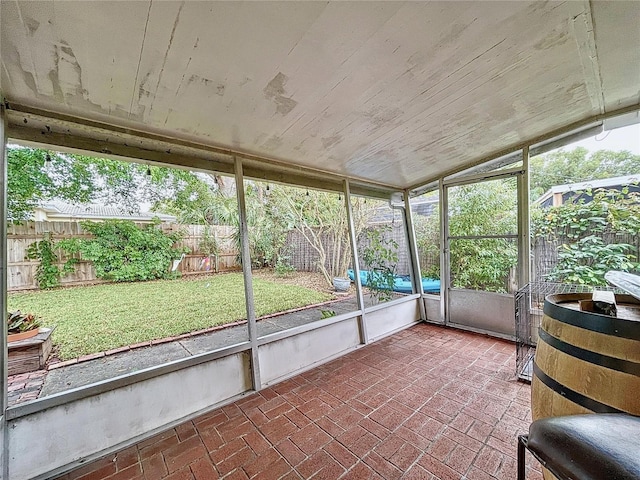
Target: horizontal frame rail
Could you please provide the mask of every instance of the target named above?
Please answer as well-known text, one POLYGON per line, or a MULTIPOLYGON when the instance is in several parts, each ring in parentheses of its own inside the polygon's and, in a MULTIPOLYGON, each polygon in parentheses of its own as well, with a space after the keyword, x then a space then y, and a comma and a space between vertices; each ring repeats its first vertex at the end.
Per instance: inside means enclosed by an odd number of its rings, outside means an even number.
POLYGON ((6 410, 6 420, 12 420, 57 406, 62 405, 124 387, 183 369, 205 363, 239 353, 251 350, 251 345, 249 341, 185 358, 176 360, 160 365, 143 369, 138 371, 77 388, 14 406, 10 407, 6 410))
MULTIPOLYGON (((37 147, 46 146, 73 153, 77 152, 109 158, 165 166, 169 166, 234 175, 234 157, 243 159, 244 177, 260 181, 267 181, 343 193, 343 182, 347 177, 319 169, 291 164, 240 151, 176 139, 171 137, 130 129, 10 103, 7 107, 7 134, 9 138, 23 144, 37 147)), ((398 187, 352 178, 350 191, 355 195, 388 200, 391 194, 398 191, 398 187)))
POLYGON ((515 234, 505 234, 503 235, 475 235, 449 236, 448 239, 453 240, 467 240, 488 239, 502 239, 506 238, 513 239, 517 239, 519 235, 515 234))

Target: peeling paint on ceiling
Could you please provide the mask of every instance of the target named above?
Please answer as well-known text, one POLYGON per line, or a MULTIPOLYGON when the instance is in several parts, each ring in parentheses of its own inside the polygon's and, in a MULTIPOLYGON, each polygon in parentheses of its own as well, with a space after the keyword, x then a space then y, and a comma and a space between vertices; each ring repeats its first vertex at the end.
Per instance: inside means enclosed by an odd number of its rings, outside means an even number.
POLYGON ((608 111, 640 103, 640 2, 336 2, 128 2, 59 2, 49 2, 17 1, 1 2, 1 93, 11 102, 210 145, 231 148, 297 165, 313 167, 403 188, 554 130, 608 111))

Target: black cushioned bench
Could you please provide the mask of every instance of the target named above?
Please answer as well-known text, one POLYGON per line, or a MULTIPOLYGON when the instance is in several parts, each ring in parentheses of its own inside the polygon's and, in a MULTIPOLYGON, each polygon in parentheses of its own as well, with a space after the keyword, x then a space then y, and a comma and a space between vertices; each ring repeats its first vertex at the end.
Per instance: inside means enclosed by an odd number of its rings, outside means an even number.
POLYGON ((540 419, 530 425, 529 434, 518 437, 518 480, 525 480, 525 449, 529 450, 539 462, 560 480, 640 480, 640 417, 623 414, 586 414, 540 419))

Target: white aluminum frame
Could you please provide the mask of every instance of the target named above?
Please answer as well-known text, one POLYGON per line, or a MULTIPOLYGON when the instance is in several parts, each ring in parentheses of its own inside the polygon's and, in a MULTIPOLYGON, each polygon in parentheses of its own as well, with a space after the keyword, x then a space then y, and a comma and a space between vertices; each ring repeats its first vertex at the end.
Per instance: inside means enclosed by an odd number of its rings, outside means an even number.
POLYGON ((6 150, 7 138, 7 123, 6 112, 3 100, 0 96, 0 236, 1 240, 0 253, 0 343, 1 347, 0 360, 0 464, 1 478, 8 478, 8 433, 6 413, 8 402, 8 351, 7 340, 8 336, 7 327, 7 247, 6 243, 7 233, 7 154, 6 150))
MULTIPOLYGON (((9 446, 11 435, 8 422, 34 421, 45 412, 69 408, 92 397, 98 399, 113 392, 122 391, 175 374, 180 370, 198 368, 241 355, 250 355, 251 387, 191 413, 184 418, 168 421, 163 428, 200 414, 261 388, 259 349, 274 343, 290 340, 357 319, 360 343, 348 348, 358 348, 368 342, 412 325, 424 318, 424 306, 413 223, 408 202, 409 194, 420 185, 403 190, 405 209, 405 228, 409 240, 414 288, 418 293, 380 305, 364 308, 361 288, 358 293, 359 310, 257 339, 255 331, 255 312, 249 312, 253 307, 253 296, 248 253, 246 216, 244 210, 243 177, 321 189, 345 194, 346 211, 351 215, 350 194, 388 199, 395 190, 389 186, 374 184, 317 170, 300 168, 237 152, 178 141, 143 132, 135 132, 99 123, 14 105, 7 108, 3 102, 0 106, 0 193, 1 199, 0 216, 6 220, 6 146, 7 136, 32 145, 47 145, 69 151, 79 151, 114 158, 131 158, 156 164, 235 174, 237 183, 243 242, 242 248, 247 306, 249 341, 155 367, 13 407, 7 409, 6 293, 7 289, 6 242, 0 248, 0 301, 3 318, 0 333, 2 345, 2 378, 0 382, 0 452, 3 476, 9 478, 9 446), (138 148, 128 145, 127 140, 139 139, 138 148), (175 147, 179 154, 166 150, 166 145, 175 147), (404 312, 400 319, 396 312, 404 312)), ((572 141, 572 130, 581 129, 575 135, 585 135, 586 128, 599 128, 603 119, 638 110, 637 105, 581 121, 475 162, 476 165, 523 149, 523 167, 500 172, 495 177, 513 174, 525 179, 528 172, 528 146, 534 144, 536 149, 572 141)), ((448 187, 494 177, 490 172, 469 177, 437 178, 440 193, 442 285, 440 303, 442 318, 446 319, 448 314, 449 265, 448 230, 448 187)), ((518 242, 524 247, 519 250, 519 262, 528 265, 528 223, 524 217, 528 215, 528 184, 521 181, 519 185, 519 215, 518 242)), ((57 467, 37 477, 44 478, 53 472, 58 473, 127 444, 119 444, 57 467)), ((130 438, 127 445, 157 432, 153 430, 130 438)), ((334 353, 302 368, 309 368, 343 353, 334 353)), ((356 278, 360 278, 357 250, 353 247, 356 278)), ((356 240, 351 217, 349 224, 351 244, 356 240)), ((524 268, 519 282, 526 282, 528 273, 524 268)), ((1 232, 6 239, 6 222, 2 221, 1 232)), ((461 170, 446 173, 453 176, 461 170)), ((302 371, 298 369, 289 374, 294 375, 302 371)))
POLYGON ((259 360, 258 355, 257 336, 256 317, 254 301, 253 281, 251 269, 252 262, 251 262, 246 204, 244 185, 243 167, 241 158, 234 157, 234 163, 236 191, 240 229, 241 253, 241 258, 244 283, 245 299, 245 305, 247 317, 248 336, 251 349, 251 370, 252 382, 254 390, 258 391, 262 388, 261 381, 259 360))
MULTIPOLYGON (((519 216, 524 208, 529 209, 528 190, 526 199, 521 198, 523 185, 522 177, 528 177, 527 169, 522 167, 511 168, 511 169, 480 173, 466 176, 459 176, 450 180, 442 179, 440 186, 441 190, 441 239, 444 243, 443 253, 444 267, 441 271, 441 310, 443 314, 444 324, 482 333, 492 334, 492 331, 470 327, 453 322, 451 316, 451 301, 450 250, 451 240, 464 239, 507 238, 516 239, 518 243, 518 275, 522 269, 520 262, 524 257, 525 247, 524 243, 528 244, 528 236, 525 242, 524 233, 528 233, 528 226, 523 231, 520 219, 518 219, 518 234, 453 236, 449 235, 449 221, 448 216, 449 212, 448 191, 453 187, 515 177, 517 178, 517 210, 519 216), (445 279, 445 287, 442 286, 442 279, 445 279)), ((528 224, 528 214, 526 218, 528 224)))

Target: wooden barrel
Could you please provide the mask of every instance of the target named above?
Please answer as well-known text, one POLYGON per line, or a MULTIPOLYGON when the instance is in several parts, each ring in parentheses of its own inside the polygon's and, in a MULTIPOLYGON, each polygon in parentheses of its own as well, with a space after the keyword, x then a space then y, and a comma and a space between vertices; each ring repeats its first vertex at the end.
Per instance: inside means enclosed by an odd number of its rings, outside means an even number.
POLYGON ((539 332, 532 379, 532 419, 575 414, 624 412, 640 416, 640 301, 629 295, 616 295, 618 318, 592 313, 579 311, 578 301, 592 298, 590 294, 560 294, 545 298, 544 313, 539 332))

